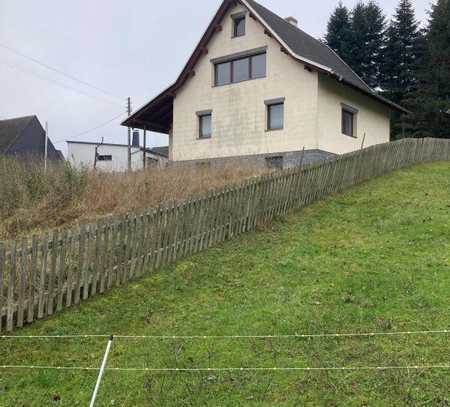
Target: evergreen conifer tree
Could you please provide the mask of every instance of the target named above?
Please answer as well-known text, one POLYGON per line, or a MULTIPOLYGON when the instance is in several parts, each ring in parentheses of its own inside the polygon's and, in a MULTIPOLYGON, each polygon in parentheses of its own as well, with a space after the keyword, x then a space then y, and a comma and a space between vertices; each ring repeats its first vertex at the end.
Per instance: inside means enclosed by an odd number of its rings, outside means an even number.
POLYGON ((374 89, 381 87, 381 67, 383 59, 383 50, 385 43, 385 35, 386 19, 381 8, 374 1, 370 1, 366 6, 365 14, 366 12, 367 36, 366 44, 367 50, 367 58, 366 69, 364 73, 364 80, 374 89))
POLYGON ((355 71, 367 84, 373 88, 378 88, 381 84, 381 71, 380 66, 383 56, 385 22, 385 18, 381 9, 373 0, 367 3, 361 2, 357 3, 352 12, 352 21, 351 25, 352 31, 351 52, 350 65, 355 71))
POLYGON ((351 62, 351 55, 350 48, 352 39, 351 22, 351 15, 349 9, 340 2, 331 16, 327 26, 327 33, 325 39, 328 46, 332 49, 346 62, 350 64, 351 62))
POLYGON ((395 14, 386 32, 386 46, 383 54, 382 71, 382 87, 385 93, 385 96, 397 103, 402 103, 404 97, 414 90, 417 81, 415 68, 418 50, 419 30, 411 0, 401 0, 395 14))
POLYGON ((418 60, 422 63, 418 68, 418 80, 417 89, 410 99, 409 106, 413 113, 411 119, 414 126, 415 135, 419 137, 429 136, 441 138, 450 138, 450 12, 450 0, 439 0, 432 7, 431 17, 425 38, 425 50, 423 58, 419 55, 418 60))

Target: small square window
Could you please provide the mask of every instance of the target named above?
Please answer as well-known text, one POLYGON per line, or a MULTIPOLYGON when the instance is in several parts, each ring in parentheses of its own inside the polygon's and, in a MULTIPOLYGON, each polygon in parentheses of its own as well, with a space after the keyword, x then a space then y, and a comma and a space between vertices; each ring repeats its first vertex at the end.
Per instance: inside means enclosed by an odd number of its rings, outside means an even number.
POLYGON ((246 21, 245 16, 241 16, 233 18, 233 37, 240 37, 245 35, 245 25, 246 21))
POLYGON ((97 160, 100 161, 112 161, 112 155, 97 155, 97 160))
POLYGON ((355 134, 355 113, 351 111, 344 108, 342 110, 342 134, 352 137, 356 137, 355 134))
POLYGON ((271 104, 267 105, 267 130, 280 130, 284 128, 284 103, 277 103, 275 104, 271 104))
POLYGON ((212 134, 212 114, 210 113, 206 113, 204 114, 199 114, 199 138, 202 139, 206 139, 211 138, 212 134))

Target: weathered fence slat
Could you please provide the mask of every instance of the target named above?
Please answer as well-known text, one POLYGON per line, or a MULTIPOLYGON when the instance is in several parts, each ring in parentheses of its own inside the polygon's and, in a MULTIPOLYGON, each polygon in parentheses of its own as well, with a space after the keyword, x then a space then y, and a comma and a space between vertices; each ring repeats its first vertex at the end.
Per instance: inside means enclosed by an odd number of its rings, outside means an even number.
POLYGON ((27 266, 27 254, 28 242, 26 239, 22 239, 21 245, 20 256, 20 265, 18 279, 18 284, 17 307, 17 327, 19 328, 23 327, 24 317, 25 293, 26 286, 27 266))
POLYGON ((69 232, 67 240, 68 251, 67 266, 66 279, 67 277, 66 301, 66 307, 70 307, 72 303, 72 298, 74 286, 74 264, 75 244, 76 240, 74 239, 73 232, 69 232))
POLYGON ((34 319, 35 313, 35 292, 37 284, 37 271, 38 249, 38 240, 36 235, 33 234, 31 244, 31 253, 29 273, 28 300, 28 304, 27 323, 32 323, 34 319))
POLYGON ((49 238, 47 232, 45 232, 43 239, 42 249, 41 256, 40 277, 39 282, 38 305, 38 320, 44 317, 46 301, 45 300, 46 279, 48 260, 48 244, 49 238))
POLYGON ((15 306, 14 299, 14 292, 16 277, 16 242, 13 242, 10 253, 9 273, 8 284, 7 307, 7 331, 12 331, 13 329, 14 307, 15 306))
POLYGON ((58 230, 54 230, 53 235, 51 253, 51 263, 49 277, 48 293, 47 308, 47 315, 52 315, 54 311, 53 309, 54 301, 54 293, 55 277, 57 265, 58 250, 59 232, 58 230))
POLYGON ((5 283, 4 285, 5 271, 5 250, 3 242, 0 242, 0 332, 2 332, 3 328, 3 311, 5 302, 4 299, 4 289, 5 283))

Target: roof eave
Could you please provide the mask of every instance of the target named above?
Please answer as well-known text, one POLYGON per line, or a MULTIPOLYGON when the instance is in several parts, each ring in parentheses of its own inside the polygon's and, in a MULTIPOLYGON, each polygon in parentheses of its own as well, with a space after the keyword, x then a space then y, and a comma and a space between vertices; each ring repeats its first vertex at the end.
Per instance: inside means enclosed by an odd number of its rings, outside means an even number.
POLYGON ((355 85, 341 77, 337 76, 336 75, 336 79, 340 82, 368 96, 373 98, 379 102, 385 105, 390 107, 393 110, 395 110, 401 113, 408 114, 412 113, 410 111, 395 103, 372 91, 367 91, 355 85))

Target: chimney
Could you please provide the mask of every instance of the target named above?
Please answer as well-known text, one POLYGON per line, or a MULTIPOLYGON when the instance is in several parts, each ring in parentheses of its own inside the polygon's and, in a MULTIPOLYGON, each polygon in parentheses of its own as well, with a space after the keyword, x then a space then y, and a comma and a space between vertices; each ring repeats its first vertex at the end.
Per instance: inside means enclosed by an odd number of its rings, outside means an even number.
POLYGON ((298 20, 295 18, 291 16, 288 17, 284 19, 286 20, 286 21, 295 26, 298 27, 298 20))
POLYGON ((132 143, 132 147, 139 147, 140 145, 140 139, 139 130, 134 130, 133 133, 132 143))

